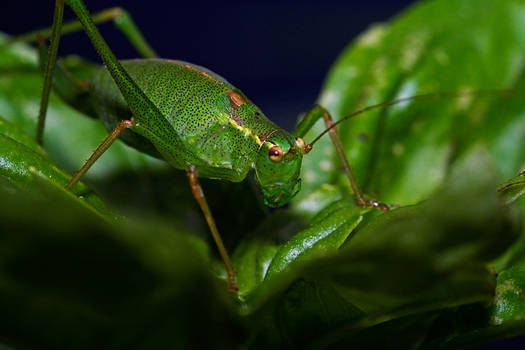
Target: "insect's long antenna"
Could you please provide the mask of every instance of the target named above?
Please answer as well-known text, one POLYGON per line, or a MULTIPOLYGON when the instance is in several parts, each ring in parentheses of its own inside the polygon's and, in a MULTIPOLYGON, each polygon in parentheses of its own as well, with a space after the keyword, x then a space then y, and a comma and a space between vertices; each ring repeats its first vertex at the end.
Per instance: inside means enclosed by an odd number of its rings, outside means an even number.
POLYGON ((311 148, 318 140, 332 129, 341 123, 349 119, 372 110, 379 109, 408 101, 421 100, 427 100, 443 98, 458 98, 468 96, 479 96, 503 94, 514 94, 520 91, 515 90, 502 89, 496 89, 492 90, 484 90, 452 92, 443 92, 424 94, 401 98, 365 107, 350 114, 345 116, 320 133, 308 146, 311 148))

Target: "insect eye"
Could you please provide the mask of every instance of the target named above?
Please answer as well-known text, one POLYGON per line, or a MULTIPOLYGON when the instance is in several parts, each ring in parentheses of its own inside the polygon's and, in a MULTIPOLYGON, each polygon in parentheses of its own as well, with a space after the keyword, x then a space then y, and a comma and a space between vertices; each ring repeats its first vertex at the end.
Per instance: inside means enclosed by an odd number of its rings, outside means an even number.
POLYGON ((270 148, 269 153, 269 158, 274 162, 279 162, 282 160, 283 156, 282 149, 278 146, 274 146, 270 148))

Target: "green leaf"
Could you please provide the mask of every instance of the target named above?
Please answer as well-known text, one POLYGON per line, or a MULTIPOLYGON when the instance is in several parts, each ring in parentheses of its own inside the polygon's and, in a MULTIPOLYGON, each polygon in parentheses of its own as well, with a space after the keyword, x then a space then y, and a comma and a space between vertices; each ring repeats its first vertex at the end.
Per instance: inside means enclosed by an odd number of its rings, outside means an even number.
POLYGON ((317 258, 323 255, 329 255, 334 252, 342 245, 349 235, 362 219, 363 209, 359 207, 352 201, 343 201, 335 202, 322 211, 313 219, 309 228, 299 233, 279 248, 275 254, 268 268, 266 277, 271 278, 275 275, 289 268, 291 264, 303 262, 317 258))
POLYGON ((431 311, 452 308, 477 302, 491 302, 497 280, 487 265, 488 262, 502 255, 517 238, 521 230, 520 214, 503 204, 496 192, 495 178, 486 158, 478 151, 461 160, 446 185, 434 198, 416 206, 397 209, 380 216, 355 233, 337 253, 294 266, 266 280, 246 297, 244 311, 259 313, 272 312, 272 322, 287 325, 286 334, 297 334, 297 339, 280 338, 276 341, 291 341, 295 344, 314 344, 311 348, 324 348, 338 341, 352 342, 353 336, 364 329, 387 321, 431 311), (338 315, 329 306, 337 301, 340 311, 338 315), (293 302, 288 298, 293 298, 295 307, 286 311, 283 306, 293 302), (308 297, 308 290, 318 290, 314 299, 308 297), (319 315, 327 315, 325 319, 319 320, 319 315))
POLYGON ((525 312, 525 296, 523 296, 523 289, 525 286, 525 264, 518 264, 498 274, 498 284, 494 301, 491 307, 491 318, 490 323, 495 326, 501 325, 505 323, 509 323, 517 321, 521 321, 521 327, 525 327, 525 320, 522 319, 525 312))
POLYGON ((440 348, 460 348, 468 346, 485 344, 498 339, 511 337, 524 334, 525 322, 523 318, 525 301, 523 294, 525 283, 523 277, 525 269, 521 262, 503 271, 498 274, 494 298, 490 303, 483 303, 449 310, 441 315, 431 329, 423 348, 435 349, 440 348), (443 334, 443 329, 449 330, 443 334))
POLYGON ((418 349, 424 341, 439 312, 428 312, 399 318, 370 327, 358 332, 353 336, 341 339, 334 344, 331 344, 330 348, 335 349, 363 348, 384 349, 418 349))
POLYGON ((0 156, 0 181, 1 189, 5 192, 16 193, 22 197, 45 199, 49 195, 56 196, 68 201, 74 206, 82 207, 110 221, 120 220, 120 216, 82 183, 77 184, 71 192, 64 188, 70 180, 70 175, 59 169, 32 139, 18 128, 0 118, 0 148, 2 152, 0 156))
MULTIPOLYGON (((401 208, 379 217, 357 233, 339 254, 339 258, 346 263, 335 264, 348 281, 343 283, 357 289, 364 289, 368 293, 378 293, 374 304, 381 305, 381 295, 402 299, 409 298, 411 293, 418 294, 435 287, 433 283, 441 283, 448 278, 461 276, 461 269, 485 270, 484 264, 501 255, 518 236, 521 229, 519 218, 501 203, 494 189, 494 180, 489 168, 477 152, 463 161, 460 168, 452 174, 447 185, 436 198, 424 202, 421 206, 401 208), (484 174, 478 176, 480 170, 484 174)), ((365 300, 372 299, 370 294, 365 296, 365 300)), ((480 276, 484 279, 488 276, 483 272, 480 276)))
MULTIPOLYGON (((36 50, 25 44, 16 44, 6 45, 6 36, 0 32, 0 115, 18 126, 26 133, 31 136, 35 134, 43 78, 38 65, 36 50)), ((52 92, 46 120, 46 128, 44 136, 46 150, 51 157, 60 167, 72 172, 77 171, 100 142, 107 136, 107 132, 99 121, 86 117, 57 99, 52 92)), ((164 163, 127 146, 120 142, 116 142, 96 163, 88 173, 86 178, 99 179, 125 170, 150 169, 156 169, 164 167, 164 163)), ((63 60, 73 73, 84 79, 92 67, 77 57, 69 57, 63 60)))
POLYGON ((308 228, 297 233, 292 231, 297 227, 288 227, 285 234, 282 225, 285 220, 291 220, 287 215, 283 218, 275 215, 267 220, 253 235, 242 241, 233 256, 234 264, 237 268, 239 289, 239 294, 243 297, 263 282, 293 267, 335 252, 344 242, 353 230, 361 221, 364 210, 356 205, 353 201, 341 200, 331 204, 312 219, 308 228), (272 237, 268 235, 272 228, 277 228, 281 223, 280 232, 272 237))
POLYGON ((500 186, 498 190, 505 199, 507 203, 513 202, 518 198, 525 193, 525 172, 522 172, 516 177, 506 182, 500 186))
POLYGON ((30 149, 39 154, 45 155, 45 153, 41 146, 37 144, 37 142, 31 137, 25 133, 19 128, 0 117, 0 135, 2 135, 12 139, 20 143, 24 146, 30 149))
POLYGON ((176 343, 185 348, 216 345, 218 336, 230 335, 220 342, 227 348, 234 346, 243 332, 233 314, 234 309, 223 282, 212 276, 207 264, 209 257, 200 240, 193 238, 179 225, 176 230, 165 228, 161 220, 133 222, 123 218, 80 182, 71 193, 64 188, 71 177, 58 168, 31 138, 15 126, 0 118, 0 220, 2 227, 0 238, 0 307, 3 311, 0 335, 11 343, 55 348, 67 343, 78 349, 100 347, 98 340, 111 333, 111 342, 106 342, 105 347, 120 347, 151 348, 171 346, 176 343), (210 324, 210 333, 203 338, 190 334, 202 324, 210 324), (154 333, 144 330, 148 328, 155 329, 154 333))
MULTIPOLYGON (((522 232, 520 237, 506 253, 496 261, 492 267, 497 273, 497 285, 494 292, 494 296, 490 302, 451 310, 441 315, 433 326, 423 348, 454 348, 484 344, 498 339, 520 335, 525 332, 525 324, 523 317, 525 302, 521 292, 525 289, 525 282, 522 278, 525 266, 525 236, 522 232), (442 329, 446 329, 449 333, 443 333, 442 329)), ((521 201, 522 211, 521 217, 523 217, 523 201, 521 201)))
MULTIPOLYGON (((440 1, 425 1, 411 8, 389 25, 374 25, 342 53, 330 71, 318 102, 329 110, 336 120, 362 107, 402 97, 435 92, 511 88, 517 89, 515 94, 504 97, 483 95, 457 98, 407 102, 390 108, 369 112, 339 125, 338 130, 359 183, 366 192, 385 202, 407 205, 416 203, 428 197, 443 181, 451 164, 466 150, 477 143, 487 147, 504 179, 511 178, 525 163, 525 154, 519 151, 525 149, 525 99, 519 97, 524 89, 525 39, 522 34, 525 30, 522 14, 525 10, 525 3, 521 0, 498 1, 482 0, 475 3, 462 1, 444 0, 440 1)), ((340 172, 335 151, 328 137, 324 137, 304 159, 302 197, 327 182, 347 189, 347 181, 340 172)), ((325 128, 320 121, 305 138, 306 143, 325 128)))
POLYGON ((234 314, 234 306, 226 290, 226 284, 214 277, 186 231, 176 227, 168 228, 159 220, 109 222, 77 205, 53 191, 45 198, 31 199, 6 190, 0 185, 0 220, 2 227, 0 234, 0 307, 2 314, 0 321, 0 337, 9 341, 9 345, 22 348, 48 348, 103 349, 126 348, 142 349, 167 348, 236 347, 243 338, 243 330, 234 314))
MULTIPOLYGON (((501 182, 515 175, 525 164, 525 123, 525 101, 521 96, 525 88, 524 58, 525 54, 524 23, 525 2, 518 0, 496 2, 484 0, 474 3, 442 0, 424 2, 413 7, 390 25, 375 25, 344 51, 332 68, 318 102, 330 110, 335 120, 365 106, 406 96, 436 92, 512 88, 516 91, 506 96, 500 94, 421 102, 409 102, 390 108, 367 113, 340 125, 338 130, 359 182, 367 193, 383 201, 404 205, 417 203, 427 198, 447 178, 449 171, 476 149, 486 149, 496 169, 495 181, 501 182)), ((407 284, 395 280, 395 266, 402 265, 405 256, 394 256, 383 270, 391 272, 384 281, 374 279, 374 270, 370 270, 354 283, 374 290, 344 287, 341 291, 355 308, 367 311, 403 305, 403 295, 411 290, 418 281, 426 286, 436 281, 435 293, 407 296, 413 304, 397 307, 401 314, 414 312, 430 300, 436 305, 443 301, 443 306, 470 301, 484 300, 501 308, 483 303, 450 309, 429 326, 430 333, 422 343, 431 348, 467 346, 524 333, 524 323, 516 319, 524 303, 515 293, 523 288, 516 274, 525 255, 525 240, 522 236, 495 264, 498 274, 495 300, 490 296, 495 280, 477 270, 467 261, 457 279, 425 273, 417 279, 413 265, 425 269, 426 263, 407 264, 403 278, 412 282, 407 284), (389 283, 392 292, 379 286, 389 283), (490 323, 496 319, 502 320, 497 326, 490 323)), ((316 144, 303 163, 303 191, 293 202, 293 211, 301 207, 301 202, 327 183, 345 193, 350 193, 346 179, 340 174, 337 157, 328 137, 316 144)), ((346 326, 350 333, 385 319, 365 318, 360 325, 350 322, 346 326)), ((515 183, 509 182, 502 192, 511 197, 521 192, 521 182, 518 177, 515 183)), ((516 233, 520 215, 512 208, 508 215, 515 216, 512 230, 502 230, 502 234, 516 233)), ((304 139, 308 142, 325 128, 320 121, 304 139)), ((498 239, 486 246, 501 254, 505 247, 498 239)), ((474 246, 457 248, 457 258, 475 251, 474 246)), ((360 344, 373 344, 374 326, 360 344)), ((357 243, 365 229, 353 236, 347 246, 357 243)), ((494 169, 484 168, 467 178, 474 178, 487 170, 494 174, 494 169)), ((395 253, 385 251, 377 256, 378 261, 395 253)), ((344 344, 355 344, 354 336, 344 337, 344 344)), ((364 263, 354 262, 357 277, 364 263)), ((395 326, 400 314, 389 314, 395 326)), ((479 206, 475 199, 463 206, 479 206)), ((478 252, 491 256, 490 252, 478 247, 478 252)), ((348 283, 354 280, 345 275, 341 279, 348 283)), ((443 203, 443 212, 448 213, 449 205, 443 203)), ((518 203, 525 209, 524 202, 520 197, 518 203)), ((435 253, 427 252, 430 261, 435 253)), ((489 227, 480 231, 490 233, 489 227)), ((371 225, 379 224, 386 216, 371 225)))

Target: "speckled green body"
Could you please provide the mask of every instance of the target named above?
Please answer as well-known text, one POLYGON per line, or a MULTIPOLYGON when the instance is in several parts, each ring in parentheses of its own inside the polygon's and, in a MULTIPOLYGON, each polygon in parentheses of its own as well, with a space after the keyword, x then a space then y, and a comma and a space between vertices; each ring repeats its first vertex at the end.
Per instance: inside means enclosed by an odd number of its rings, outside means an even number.
POLYGON ((257 181, 261 187, 269 205, 281 205, 298 191, 299 174, 302 155, 298 152, 288 152, 296 146, 294 137, 269 120, 244 94, 218 75, 204 68, 179 61, 158 59, 138 59, 121 62, 126 71, 162 114, 154 121, 139 114, 133 115, 119 89, 105 68, 101 68, 89 81, 89 92, 92 108, 108 130, 112 130, 122 120, 134 117, 136 125, 122 135, 122 139, 133 147, 157 157, 163 158, 175 168, 186 170, 193 164, 201 177, 218 178, 236 182, 243 180, 251 168, 255 168, 257 181), (268 150, 277 144, 287 156, 278 164, 268 160, 268 150), (233 91, 241 102, 231 98, 233 91))
MULTIPOLYGON (((149 135, 152 131, 143 129, 140 122, 140 116, 135 116, 138 125, 123 136, 123 140, 132 146, 155 156, 160 155, 176 168, 187 170, 191 164, 197 167, 201 176, 226 179, 232 181, 241 181, 246 175, 254 161, 259 146, 254 139, 235 126, 238 124, 233 119, 234 110, 227 92, 235 88, 223 79, 209 72, 202 74, 204 70, 178 61, 154 59, 121 61, 123 66, 149 99, 157 106, 163 117, 180 139, 175 139, 170 142, 149 135)), ((122 95, 106 69, 102 69, 90 79, 90 90, 95 99, 94 108, 106 128, 110 131, 123 119, 129 119, 132 115, 122 95)), ((243 120, 243 124, 255 129, 259 133, 266 132, 276 127, 260 113, 260 120, 253 121, 243 120)))

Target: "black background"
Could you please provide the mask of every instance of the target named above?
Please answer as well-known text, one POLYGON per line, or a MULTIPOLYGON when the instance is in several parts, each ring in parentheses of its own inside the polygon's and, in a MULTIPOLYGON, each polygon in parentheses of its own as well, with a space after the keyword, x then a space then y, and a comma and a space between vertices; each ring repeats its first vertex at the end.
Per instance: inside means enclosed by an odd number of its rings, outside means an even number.
MULTIPOLYGON (((349 42, 374 23, 388 20, 415 2, 410 0, 324 1, 200 1, 171 2, 151 1, 116 1, 86 0, 88 9, 93 13, 109 7, 120 6, 129 11, 151 45, 161 57, 184 60, 204 66, 221 75, 243 91, 272 119, 288 130, 292 129, 297 116, 315 103, 327 71, 338 55, 349 42)), ((54 1, 17 1, 7 0, 0 7, 0 30, 12 34, 21 34, 31 30, 51 26, 54 1)), ((59 55, 77 54, 96 62, 101 62, 84 33, 65 36, 60 45, 59 55)), ((118 58, 133 58, 139 56, 120 32, 113 28, 112 23, 100 26, 102 33, 118 58)), ((525 340, 521 337, 488 345, 481 349, 521 349, 525 340)), ((73 19, 73 13, 66 8, 65 19, 73 19)))

